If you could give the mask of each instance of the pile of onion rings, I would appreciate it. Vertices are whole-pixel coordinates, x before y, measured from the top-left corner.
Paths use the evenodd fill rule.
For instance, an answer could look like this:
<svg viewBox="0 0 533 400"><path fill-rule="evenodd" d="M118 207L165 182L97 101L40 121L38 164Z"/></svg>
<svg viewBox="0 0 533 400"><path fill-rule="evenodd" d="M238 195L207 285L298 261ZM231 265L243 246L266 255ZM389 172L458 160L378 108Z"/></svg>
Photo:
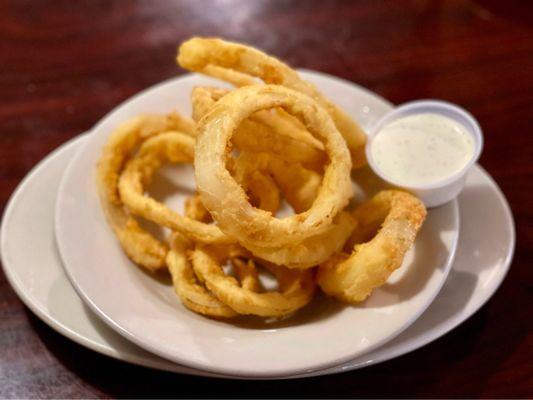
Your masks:
<svg viewBox="0 0 533 400"><path fill-rule="evenodd" d="M189 310L214 318L228 318L244 315L280 318L291 314L310 303L317 289L346 303L363 302L374 289L385 283L391 273L400 266L407 251L412 245L426 215L424 204L410 194L392 190L380 192L367 202L354 207L349 205L352 194L351 170L364 164L365 134L352 119L284 63L251 47L215 39L194 38L180 45L177 59L180 67L221 79L237 87L233 90L210 87L196 87L191 91L192 114L190 118L176 113L165 115L143 115L121 124L109 137L97 166L97 187L103 210L110 226L127 256L138 265L151 271L165 271L170 273L176 294ZM183 212L172 209L148 194L147 189L157 171L166 164L190 164L194 167L197 194L187 197ZM157 238L142 227L141 220L147 220L165 229L168 234L166 239ZM280 215L285 203L294 213Z"/></svg>

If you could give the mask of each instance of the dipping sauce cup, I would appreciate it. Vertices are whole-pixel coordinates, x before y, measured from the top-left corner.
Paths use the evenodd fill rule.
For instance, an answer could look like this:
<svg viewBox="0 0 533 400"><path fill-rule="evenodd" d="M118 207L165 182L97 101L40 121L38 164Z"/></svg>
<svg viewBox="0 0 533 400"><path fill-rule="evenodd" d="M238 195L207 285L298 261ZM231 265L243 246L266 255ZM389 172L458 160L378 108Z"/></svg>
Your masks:
<svg viewBox="0 0 533 400"><path fill-rule="evenodd" d="M478 123L472 115L460 107L447 102L435 100L419 100L401 105L384 116L370 131L366 147L366 155L369 165L377 175L390 184L410 192L420 198L427 207L434 207L447 203L458 195L464 186L467 173L480 156L483 145L483 136Z"/></svg>

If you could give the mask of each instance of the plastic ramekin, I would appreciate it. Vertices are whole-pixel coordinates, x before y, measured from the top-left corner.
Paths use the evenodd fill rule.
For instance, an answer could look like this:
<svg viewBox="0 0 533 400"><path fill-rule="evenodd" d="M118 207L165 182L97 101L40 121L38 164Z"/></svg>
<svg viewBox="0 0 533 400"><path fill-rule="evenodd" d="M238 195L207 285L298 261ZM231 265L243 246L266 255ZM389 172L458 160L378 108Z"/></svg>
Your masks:
<svg viewBox="0 0 533 400"><path fill-rule="evenodd" d="M385 115L371 128L366 146L366 155L369 165L378 176L393 186L409 191L421 199L427 207L435 207L449 202L459 194L465 184L467 173L480 156L483 146L483 137L481 129L477 121L469 112L458 106L444 101L434 100L418 100L401 105ZM456 121L465 127L472 137L474 142L474 151L468 163L459 171L445 179L428 184L408 186L397 182L382 171L377 165L372 156L371 148L375 137L383 127L400 118L412 115L430 113L438 114Z"/></svg>

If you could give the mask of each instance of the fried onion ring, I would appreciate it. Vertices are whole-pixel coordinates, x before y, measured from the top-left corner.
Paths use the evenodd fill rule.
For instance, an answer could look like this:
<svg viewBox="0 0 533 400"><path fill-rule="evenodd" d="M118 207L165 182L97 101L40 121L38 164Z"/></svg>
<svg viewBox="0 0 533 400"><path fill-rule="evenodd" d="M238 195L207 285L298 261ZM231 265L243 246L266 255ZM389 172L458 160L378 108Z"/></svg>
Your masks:
<svg viewBox="0 0 533 400"><path fill-rule="evenodd" d="M178 234L171 239L171 249L168 253L166 259L169 271L171 275L174 288L176 293L186 307L195 312L208 316L228 318L238 315L235 311L221 302L204 287L198 282L190 262L187 257L187 252L191 250L192 246L189 241L182 236Z"/></svg>
<svg viewBox="0 0 533 400"><path fill-rule="evenodd" d="M355 225L353 218L346 212L341 212L324 232L297 243L279 247L271 246L266 242L260 246L248 245L248 249L257 257L275 264L290 268L305 269L318 265L326 260L334 253L341 250L352 232ZM318 173L308 170L297 164L290 164L264 153L255 154L241 153L239 159L243 158L247 160L248 169L255 171L267 171L273 175L274 181L289 204L297 214L308 209L314 201L318 192L322 179Z"/></svg>
<svg viewBox="0 0 533 400"><path fill-rule="evenodd" d="M134 118L120 125L111 135L103 150L97 166L96 181L98 193L103 211L110 226L114 232L127 256L136 263L150 270L156 270L165 266L165 257L168 250L167 246L156 239L150 234L141 228L138 223L124 208L118 193L118 179L125 162L143 141L162 132L175 129L185 131L192 136L196 130L193 122L177 114L165 115L145 115Z"/></svg>
<svg viewBox="0 0 533 400"><path fill-rule="evenodd" d="M249 250L256 256L278 265L283 265L290 268L306 269L317 265L325 261L333 254L341 250L355 227L355 222L348 212L341 212L325 232L293 245L278 247L269 247L267 243L263 246L248 246ZM267 167L259 163L258 168L265 168L269 171L284 197L297 214L310 208L316 198L322 179L318 173L308 170L297 164L290 164L275 157L269 157Z"/></svg>
<svg viewBox="0 0 533 400"><path fill-rule="evenodd" d="M178 233L173 233L170 240L171 246L166 259L169 271L171 275L175 292L186 307L195 312L217 318L231 318L239 314L218 300L202 283L195 274L191 263L186 255L194 249L194 243ZM241 258L248 255L239 246L233 246L224 250L230 255L234 271L242 287L246 290L257 291L260 286L258 274L254 267ZM211 217L201 203L198 194L186 199L185 216L207 224Z"/></svg>
<svg viewBox="0 0 533 400"><path fill-rule="evenodd" d="M343 253L339 254L319 267L318 284L326 294L333 296L342 301L353 303L364 301L374 289L384 284L392 272L400 267L406 252L412 245L426 215L426 210L422 202L415 197L405 192L392 190L378 192L372 199L358 207L353 213L358 225L354 234L358 236L359 241L365 237L383 221L377 234L367 243L356 244L351 254Z"/></svg>
<svg viewBox="0 0 533 400"><path fill-rule="evenodd" d="M181 233L190 239L204 243L232 243L236 241L228 237L215 225L209 224L181 215L159 202L145 194L145 186L149 184L153 175L164 163L192 163L194 156L194 139L179 132L167 132L148 139L142 144L136 156L129 161L119 179L119 188L121 199L133 213L168 228ZM258 171L253 170L254 164L243 156L237 159L234 167L238 174L238 181L250 194L257 202L259 208L274 213L278 210L280 200L278 188L269 176Z"/></svg>
<svg viewBox="0 0 533 400"><path fill-rule="evenodd" d="M237 239L245 248L249 245L262 246L267 243L271 246L282 246L302 241L325 231L336 216L348 202L352 192L350 176L350 157L346 144L336 129L328 114L309 97L281 86L267 85L263 86L249 86L238 89L221 98L201 121L198 127L199 135L197 139L195 151L195 172L198 189L204 205L227 235ZM250 204L244 191L229 173L225 166L228 150L227 145L236 127L251 114L257 111L272 107L283 107L300 119L312 134L323 140L330 160L325 169L323 180L315 200L310 208L305 212L281 219L273 218L270 213L256 209Z"/></svg>
<svg viewBox="0 0 533 400"><path fill-rule="evenodd" d="M171 276L175 292L186 307L195 312L205 315L218 318L230 318L239 315L234 310L223 303L201 284L199 283L191 264L187 257L187 253L193 250L193 244L183 236L179 234L174 234L171 239L171 248L167 255L166 259ZM238 257L244 255L240 253L237 247L233 246L231 250L233 268L238 279L236 284L244 290L257 291L260 285L257 271Z"/></svg>
<svg viewBox="0 0 533 400"><path fill-rule="evenodd" d="M280 291L259 293L239 286L238 281L234 278L225 274L221 266L226 257L222 257L207 246L197 246L192 255L192 261L195 272L200 276L212 293L225 304L240 314L249 314L267 317L282 317L299 309L309 303L313 296L315 288L314 273L310 271L289 270L282 267L268 265L264 266L271 271L278 281Z"/></svg>
<svg viewBox="0 0 533 400"><path fill-rule="evenodd" d="M299 242L277 247L270 246L266 245L262 246L257 246L249 244L245 247L257 257L275 264L284 266L291 269L307 269L318 265L329 259L331 255L341 250L355 227L352 216L346 212L341 212L323 232Z"/></svg>
<svg viewBox="0 0 533 400"><path fill-rule="evenodd" d="M203 223L179 214L166 206L145 194L145 187L150 181L156 170L166 163L192 163L194 156L194 139L179 132L169 132L155 136L143 143L136 156L129 161L120 177L119 184L120 197L132 212L156 223L178 232L193 240L208 243L233 243L234 241L222 232L216 225Z"/></svg>
<svg viewBox="0 0 533 400"><path fill-rule="evenodd" d="M311 135L299 121L285 112L281 108L271 110L262 110L253 114L238 126L232 138L232 143L239 149L255 153L268 152L292 163L301 163L305 166L314 170L321 170L327 159L322 143ZM224 89L201 87L195 87L190 95L193 108L193 119L198 122L219 99L230 91Z"/></svg>
<svg viewBox="0 0 533 400"><path fill-rule="evenodd" d="M251 47L240 44L213 38L203 38L195 37L181 44L178 51L177 62L183 68L224 79L220 73L220 68L228 69L227 75L232 75L237 72L261 79L266 83L281 85L305 94L316 100L321 106L325 108L333 119L337 128L344 138L351 153L353 168L360 167L366 163L364 150L366 141L366 134L344 111L332 103L311 84L301 79L297 72L279 60ZM218 67L218 74L213 74L213 66ZM242 84L249 86L250 82L244 80Z"/></svg>

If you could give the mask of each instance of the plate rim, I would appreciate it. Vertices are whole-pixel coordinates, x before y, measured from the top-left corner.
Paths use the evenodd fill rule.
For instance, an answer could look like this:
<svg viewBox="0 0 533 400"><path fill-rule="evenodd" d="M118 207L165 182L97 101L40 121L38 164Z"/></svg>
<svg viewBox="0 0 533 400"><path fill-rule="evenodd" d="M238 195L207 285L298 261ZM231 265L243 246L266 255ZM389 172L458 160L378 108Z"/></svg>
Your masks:
<svg viewBox="0 0 533 400"><path fill-rule="evenodd" d="M351 353L328 361L316 362L311 366L273 368L269 371L251 370L245 370L236 366L231 368L218 366L202 361L192 360L182 355L171 354L139 337L122 326L97 305L91 297L84 292L66 264L64 244L58 238L61 234L60 220L61 210L59 198L56 204L55 223L55 233L57 246L59 250L60 257L67 275L75 290L82 299L105 323L122 336L142 348L167 360L190 368L197 369L220 375L238 377L261 378L276 378L313 372L335 367L372 351L398 336L406 329L426 310L442 288L451 269L456 252L460 225L457 200L452 201L452 213L454 222L457 226L451 246L446 258L442 272L444 277L437 285L435 290L423 304L417 312L405 320L404 324L396 331L367 347L357 355ZM129 98L115 107L103 117L99 121L91 131L92 135L101 125L106 123L107 118L112 114L122 109L128 104L134 102L145 93L155 91L163 85L189 79L199 75L194 73L175 77L152 86ZM63 191L68 177L76 161L91 143L88 139L82 144L69 163L65 171L59 187L59 194ZM319 78L326 79L348 86L356 90L361 89L359 85L322 73L317 73ZM362 92L380 101L380 97L375 95L367 89L363 88ZM308 74L315 75L314 71L307 70ZM386 101L388 107L391 103Z"/></svg>

